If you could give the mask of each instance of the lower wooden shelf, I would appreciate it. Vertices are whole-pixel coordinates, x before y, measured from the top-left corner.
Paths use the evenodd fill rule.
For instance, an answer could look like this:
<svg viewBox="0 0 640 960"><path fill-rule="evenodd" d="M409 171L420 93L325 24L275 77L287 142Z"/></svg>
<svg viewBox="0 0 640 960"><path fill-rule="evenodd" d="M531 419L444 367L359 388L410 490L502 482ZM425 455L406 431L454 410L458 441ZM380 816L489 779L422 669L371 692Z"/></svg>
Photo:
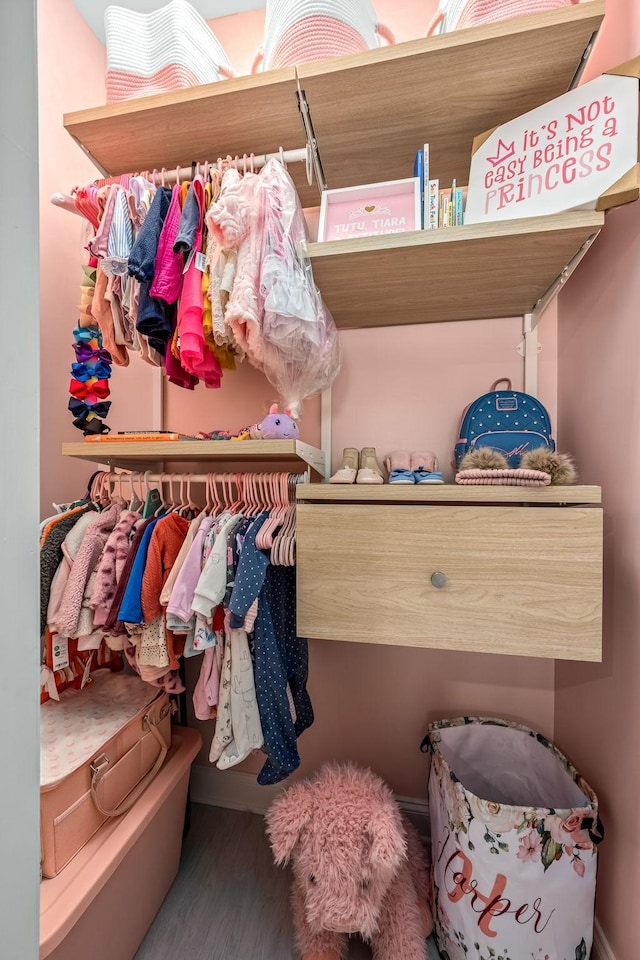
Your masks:
<svg viewBox="0 0 640 960"><path fill-rule="evenodd" d="M601 500L601 487L583 485L536 487L496 486L480 486L448 484L384 484L380 485L338 484L323 484L299 484L296 490L298 501L341 503L462 503L480 504L503 503L555 504L559 505L582 504L599 504Z"/></svg>

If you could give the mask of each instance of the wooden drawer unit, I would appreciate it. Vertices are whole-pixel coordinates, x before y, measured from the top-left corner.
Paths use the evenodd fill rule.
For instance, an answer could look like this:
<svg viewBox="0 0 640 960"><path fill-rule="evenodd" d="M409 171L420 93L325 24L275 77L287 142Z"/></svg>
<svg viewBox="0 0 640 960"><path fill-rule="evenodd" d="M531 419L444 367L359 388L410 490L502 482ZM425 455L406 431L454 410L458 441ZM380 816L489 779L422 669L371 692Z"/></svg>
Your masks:
<svg viewBox="0 0 640 960"><path fill-rule="evenodd" d="M598 507L396 503L300 502L297 510L298 632L308 637L552 658L597 661L601 659L602 577L602 511Z"/></svg>

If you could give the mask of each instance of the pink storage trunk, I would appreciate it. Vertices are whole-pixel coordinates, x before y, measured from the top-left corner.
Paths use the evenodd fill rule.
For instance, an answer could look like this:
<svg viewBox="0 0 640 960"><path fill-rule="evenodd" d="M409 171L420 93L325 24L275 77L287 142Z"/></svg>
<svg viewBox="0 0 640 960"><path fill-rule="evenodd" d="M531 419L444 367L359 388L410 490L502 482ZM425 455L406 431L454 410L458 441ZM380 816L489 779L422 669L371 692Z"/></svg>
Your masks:
<svg viewBox="0 0 640 960"><path fill-rule="evenodd" d="M182 841L185 806L191 765L202 745L199 732L178 726L174 731L172 748L160 773L128 813L104 825L56 878L42 881L40 913L40 960L132 960L178 872Z"/></svg>
<svg viewBox="0 0 640 960"><path fill-rule="evenodd" d="M121 806L125 809L153 776L171 744L170 705L168 695L145 683L138 677L101 671L86 690L69 690L63 693L59 703L52 700L41 707L41 795L40 810L42 861L42 876L50 878L56 876L112 814Z"/></svg>

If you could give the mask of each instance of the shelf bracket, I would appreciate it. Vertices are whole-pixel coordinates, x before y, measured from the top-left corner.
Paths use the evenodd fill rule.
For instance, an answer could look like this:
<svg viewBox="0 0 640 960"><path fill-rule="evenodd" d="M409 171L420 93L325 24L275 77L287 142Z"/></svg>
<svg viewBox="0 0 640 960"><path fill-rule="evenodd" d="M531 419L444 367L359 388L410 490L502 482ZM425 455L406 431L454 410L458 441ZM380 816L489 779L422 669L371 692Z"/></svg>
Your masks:
<svg viewBox="0 0 640 960"><path fill-rule="evenodd" d="M528 393L533 396L537 396L538 390L538 358L543 346L539 343L537 327L533 323L532 314L524 314L523 319L523 339L516 348L516 352L524 359L524 392Z"/></svg>
<svg viewBox="0 0 640 960"><path fill-rule="evenodd" d="M311 149L312 159L316 182L320 193L327 189L327 185L318 148L318 146L313 127L312 119L305 92L301 89L299 79L297 81L298 87L296 97L297 95L298 105L304 128L307 143Z"/></svg>
<svg viewBox="0 0 640 960"><path fill-rule="evenodd" d="M321 446L325 459L325 481L329 481L331 474L332 425L332 387L329 387L321 393Z"/></svg>
<svg viewBox="0 0 640 960"><path fill-rule="evenodd" d="M324 451L320 451L308 444L298 440L296 443L296 450L301 459L324 478L326 474L326 457Z"/></svg>
<svg viewBox="0 0 640 960"><path fill-rule="evenodd" d="M537 326L541 317L551 302L556 298L575 271L601 231L599 230L587 238L587 239L578 251L565 267L560 274L534 306L531 312L528 316L531 316L533 329Z"/></svg>
<svg viewBox="0 0 640 960"><path fill-rule="evenodd" d="M581 60L569 86L568 90L573 90L578 86L594 45L599 32L597 29L591 36L589 41L583 53Z"/></svg>

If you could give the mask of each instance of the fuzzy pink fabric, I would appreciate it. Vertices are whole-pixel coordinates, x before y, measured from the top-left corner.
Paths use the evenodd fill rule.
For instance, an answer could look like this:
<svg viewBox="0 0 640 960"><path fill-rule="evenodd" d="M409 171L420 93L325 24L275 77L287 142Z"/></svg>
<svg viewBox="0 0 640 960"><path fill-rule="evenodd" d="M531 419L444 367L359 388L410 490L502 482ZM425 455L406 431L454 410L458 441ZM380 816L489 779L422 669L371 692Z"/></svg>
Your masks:
<svg viewBox="0 0 640 960"><path fill-rule="evenodd" d="M527 486L545 486L551 484L551 475L540 471L523 469L507 469L493 470L471 469L457 472L455 479L456 483L465 485L504 485Z"/></svg>
<svg viewBox="0 0 640 960"><path fill-rule="evenodd" d="M132 511L125 511L109 536L95 572L95 578L89 606L94 612L94 622L96 626L105 624L115 595L115 590L129 552L131 543L131 535L138 524L143 522L140 514Z"/></svg>
<svg viewBox="0 0 640 960"><path fill-rule="evenodd" d="M58 632L64 637L75 637L81 608L88 579L98 563L109 536L119 519L122 509L120 505L114 502L101 513L96 515L92 523L88 526L69 575L63 598L61 613L57 621Z"/></svg>
<svg viewBox="0 0 640 960"><path fill-rule="evenodd" d="M357 933L372 946L374 960L425 960L425 941L433 926L429 906L429 876L427 856L413 825L402 816L388 786L369 770L329 762L309 780L296 782L275 800L267 814L267 829L276 863L283 864L291 860L293 868L292 904L297 945L304 960L319 958L342 960L347 956L348 934Z"/></svg>

